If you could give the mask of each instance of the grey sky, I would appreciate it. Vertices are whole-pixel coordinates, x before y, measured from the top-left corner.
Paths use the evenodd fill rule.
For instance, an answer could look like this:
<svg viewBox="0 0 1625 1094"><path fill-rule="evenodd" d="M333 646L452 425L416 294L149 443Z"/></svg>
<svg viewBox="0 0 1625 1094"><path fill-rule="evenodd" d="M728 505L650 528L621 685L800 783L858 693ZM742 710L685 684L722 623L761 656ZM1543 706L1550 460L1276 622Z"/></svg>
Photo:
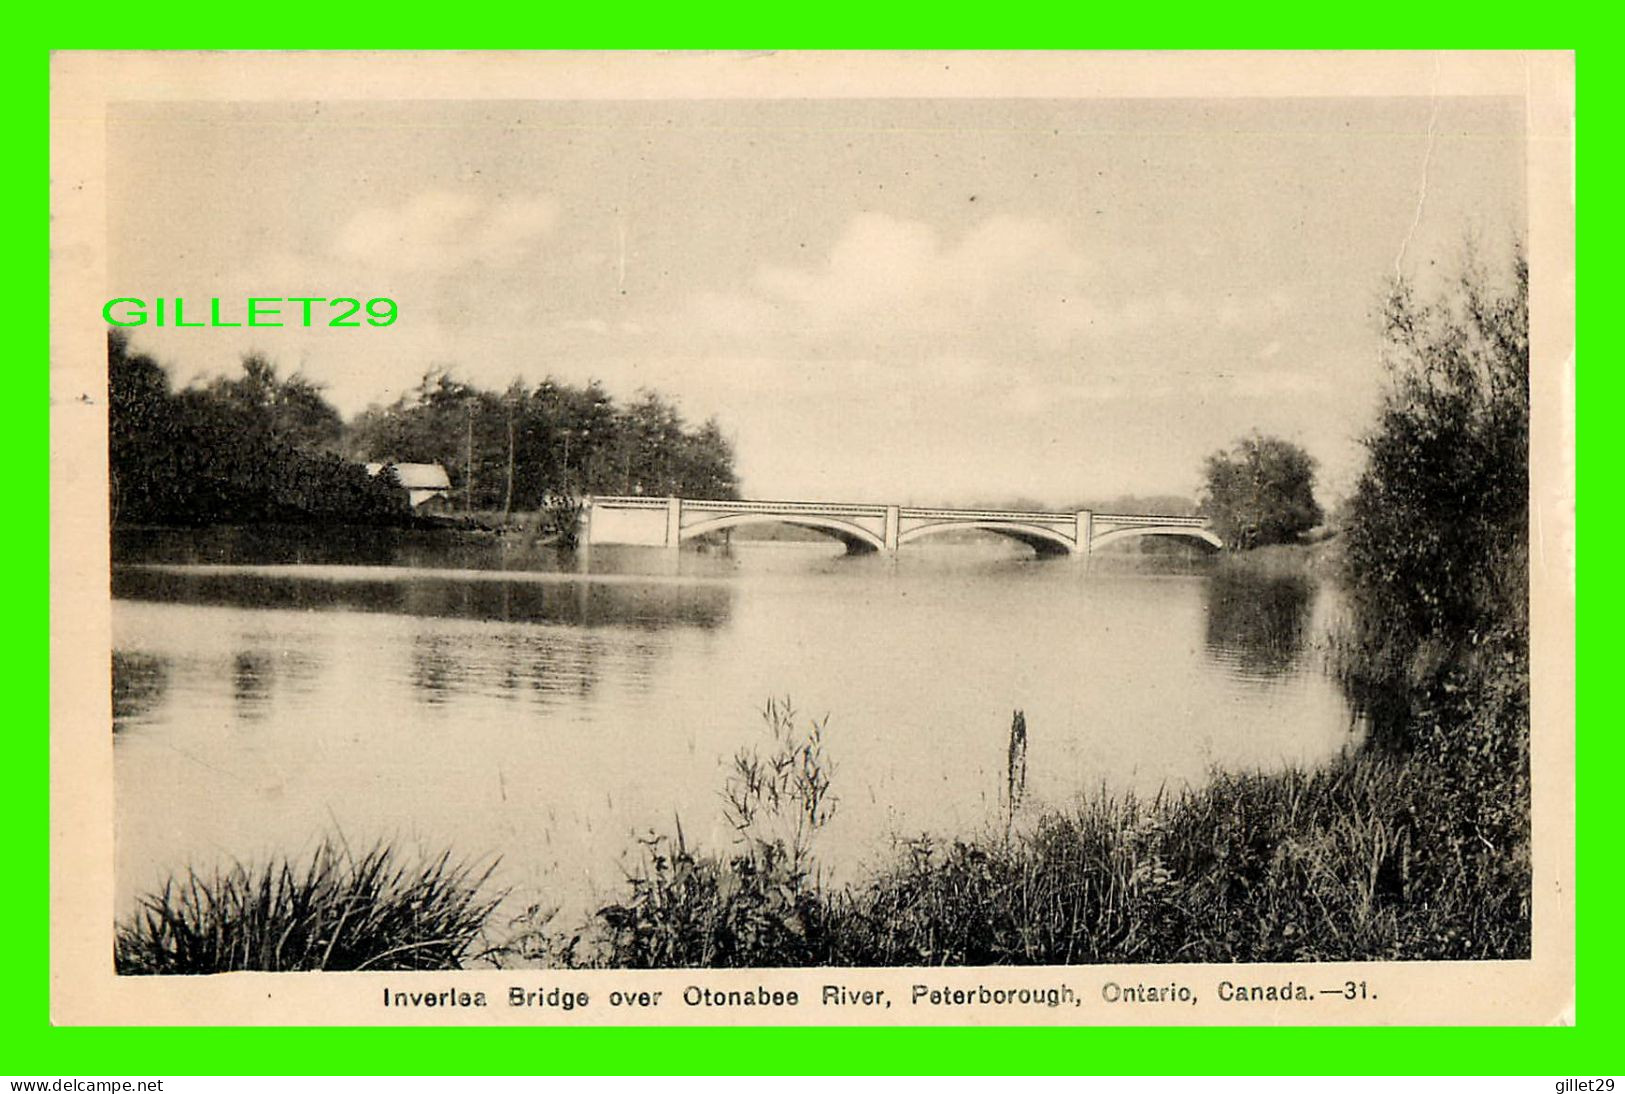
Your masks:
<svg viewBox="0 0 1625 1094"><path fill-rule="evenodd" d="M1524 220L1522 116L1514 99L1243 100L539 102L324 104L132 104L115 108L109 122L110 296L394 296L402 319L391 329L139 330L134 342L172 367L179 381L228 369L251 347L320 382L345 413L400 395L436 364L482 384L599 377L619 397L646 385L676 397L691 420L716 414L735 441L746 495L931 503L1022 498L1053 504L1123 493L1194 492L1204 455L1255 428L1301 442L1318 458L1329 497L1350 484L1380 385L1374 310L1397 266L1424 279L1454 267L1470 232L1497 258Z"/></svg>

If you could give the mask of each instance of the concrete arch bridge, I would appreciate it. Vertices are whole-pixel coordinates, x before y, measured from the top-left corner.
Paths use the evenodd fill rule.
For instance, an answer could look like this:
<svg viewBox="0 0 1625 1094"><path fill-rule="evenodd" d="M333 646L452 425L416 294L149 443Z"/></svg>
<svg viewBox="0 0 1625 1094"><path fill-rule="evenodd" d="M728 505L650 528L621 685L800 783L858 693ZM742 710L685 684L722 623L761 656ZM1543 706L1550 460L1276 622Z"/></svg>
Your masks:
<svg viewBox="0 0 1625 1094"><path fill-rule="evenodd" d="M1066 512L934 508L793 501L723 501L635 496L602 496L585 499L581 541L587 544L652 546L675 550L687 539L752 524L782 523L815 530L844 542L849 553L894 552L910 543L943 533L972 530L993 532L1029 544L1040 556L1085 556L1110 543L1141 536L1175 536L1199 541L1216 550L1224 546L1202 518L1144 514L1108 514L1086 510Z"/></svg>

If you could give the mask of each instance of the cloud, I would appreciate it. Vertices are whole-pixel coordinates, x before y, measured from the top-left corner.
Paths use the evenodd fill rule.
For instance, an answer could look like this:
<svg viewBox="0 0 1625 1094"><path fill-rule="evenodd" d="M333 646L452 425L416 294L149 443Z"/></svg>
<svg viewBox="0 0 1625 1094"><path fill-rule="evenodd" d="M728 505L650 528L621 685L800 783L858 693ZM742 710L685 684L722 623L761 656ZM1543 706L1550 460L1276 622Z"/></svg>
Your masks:
<svg viewBox="0 0 1625 1094"><path fill-rule="evenodd" d="M932 322L956 325L998 309L1039 307L1047 300L1072 299L1082 305L1089 263L1051 223L1001 214L984 221L952 240L925 223L868 212L853 217L831 247L825 262L806 269L769 264L758 271L753 286L761 301L786 308L802 319L834 324L864 318L891 316L917 326Z"/></svg>
<svg viewBox="0 0 1625 1094"><path fill-rule="evenodd" d="M1000 213L953 233L919 221L868 211L850 218L822 257L800 265L763 264L740 290L695 293L682 319L726 339L756 339L773 335L799 337L798 350L921 353L961 352L1017 359L1079 353L1123 338L1166 340L1178 329L1196 344L1216 331L1265 328L1282 314L1288 302L1268 295L1235 293L1198 297L1168 283L1168 274L1102 244L1086 245L1069 225L1055 221Z"/></svg>
<svg viewBox="0 0 1625 1094"><path fill-rule="evenodd" d="M442 190L429 190L393 207L369 207L356 212L335 234L332 251L340 259L394 271L453 272L472 263L508 266L533 253L539 241L552 231L558 215L557 204L544 194L495 200Z"/></svg>

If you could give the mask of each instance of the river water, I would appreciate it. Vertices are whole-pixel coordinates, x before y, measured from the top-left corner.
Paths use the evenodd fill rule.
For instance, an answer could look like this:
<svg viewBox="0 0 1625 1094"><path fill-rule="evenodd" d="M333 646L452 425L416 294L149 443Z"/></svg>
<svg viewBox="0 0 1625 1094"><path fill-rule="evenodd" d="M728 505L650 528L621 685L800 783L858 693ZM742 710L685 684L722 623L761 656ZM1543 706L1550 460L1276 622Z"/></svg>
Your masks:
<svg viewBox="0 0 1625 1094"><path fill-rule="evenodd" d="M711 554L597 550L586 572L539 549L388 533L285 537L124 535L113 574L116 873L120 909L179 869L304 852L332 831L356 845L382 838L471 858L500 854L499 884L578 918L621 887L643 834L681 827L687 841L721 849L731 840L720 797L735 752L768 743L760 713L769 698L789 696L801 718L822 719L837 813L819 837L819 860L835 879L856 877L892 856L898 838L980 834L1003 824L1012 711L1023 710L1028 728L1026 811L1063 805L1099 788L1148 794L1202 782L1212 771L1320 764L1356 742L1359 726L1315 649L1336 595L1302 577L1256 577L1194 558L1103 554L1091 563L1034 559L1026 548L998 540L907 549L896 558L846 558L835 544L754 543Z"/></svg>

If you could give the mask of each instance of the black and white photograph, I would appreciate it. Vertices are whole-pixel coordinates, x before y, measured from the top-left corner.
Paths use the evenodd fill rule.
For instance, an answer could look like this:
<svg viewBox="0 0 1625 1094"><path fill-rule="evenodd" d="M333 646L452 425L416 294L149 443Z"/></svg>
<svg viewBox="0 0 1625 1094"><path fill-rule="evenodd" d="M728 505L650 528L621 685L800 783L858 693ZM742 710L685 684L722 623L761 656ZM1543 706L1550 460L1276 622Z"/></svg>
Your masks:
<svg viewBox="0 0 1625 1094"><path fill-rule="evenodd" d="M58 273L80 287L58 301L53 377L58 605L54 788L58 814L82 819L56 846L58 937L103 988L57 979L55 1006L138 1021L944 1023L1559 1021L1573 994L1572 221L1568 169L1573 58L1544 55L921 55L59 55Z"/></svg>

